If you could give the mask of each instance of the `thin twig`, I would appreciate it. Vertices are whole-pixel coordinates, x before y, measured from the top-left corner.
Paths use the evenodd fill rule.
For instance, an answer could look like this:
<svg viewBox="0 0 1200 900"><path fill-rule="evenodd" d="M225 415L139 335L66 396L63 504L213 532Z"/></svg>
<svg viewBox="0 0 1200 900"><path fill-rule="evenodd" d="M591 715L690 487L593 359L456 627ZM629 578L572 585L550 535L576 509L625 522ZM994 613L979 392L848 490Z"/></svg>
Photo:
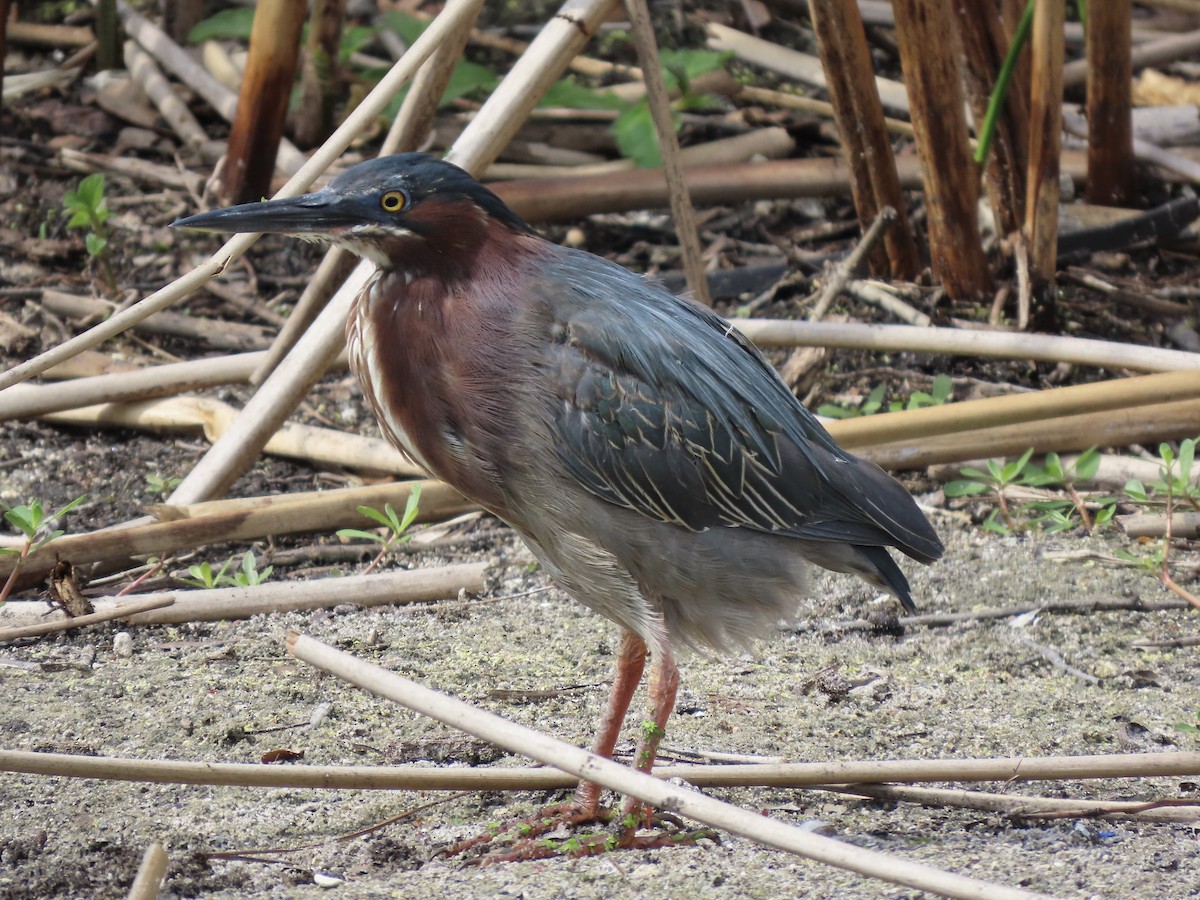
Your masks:
<svg viewBox="0 0 1200 900"><path fill-rule="evenodd" d="M809 318L814 321L823 318L829 308L853 276L863 267L874 248L885 235L887 230L897 220L897 212L893 207L885 206L879 212L859 242L847 256L830 272Z"/></svg>

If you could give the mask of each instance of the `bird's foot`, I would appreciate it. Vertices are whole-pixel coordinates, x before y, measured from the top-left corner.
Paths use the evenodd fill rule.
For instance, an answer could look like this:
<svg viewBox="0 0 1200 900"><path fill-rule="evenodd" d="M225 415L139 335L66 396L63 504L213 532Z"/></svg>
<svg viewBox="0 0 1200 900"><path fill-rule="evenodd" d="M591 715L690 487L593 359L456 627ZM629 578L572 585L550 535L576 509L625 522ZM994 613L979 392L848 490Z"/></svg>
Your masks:
<svg viewBox="0 0 1200 900"><path fill-rule="evenodd" d="M532 816L455 844L443 851L444 857L460 855L488 844L488 850L470 859L472 865L484 865L567 856L576 857L592 856L620 850L694 845L702 839L717 840L717 833L711 829L688 829L683 821L670 814L656 811L637 801L630 800L621 816L612 808L600 804L586 805L570 802L545 809ZM580 827L600 823L616 826L613 831L579 831Z"/></svg>
<svg viewBox="0 0 1200 900"><path fill-rule="evenodd" d="M545 808L530 816L492 828L476 836L456 842L441 852L442 856L449 857L461 855L483 845L506 842L506 846L524 843L534 843L544 834L562 829L569 829L598 822L606 822L616 815L615 811L597 802L580 803L577 799ZM482 858L477 862L484 862L486 858ZM508 841L510 835L514 840Z"/></svg>

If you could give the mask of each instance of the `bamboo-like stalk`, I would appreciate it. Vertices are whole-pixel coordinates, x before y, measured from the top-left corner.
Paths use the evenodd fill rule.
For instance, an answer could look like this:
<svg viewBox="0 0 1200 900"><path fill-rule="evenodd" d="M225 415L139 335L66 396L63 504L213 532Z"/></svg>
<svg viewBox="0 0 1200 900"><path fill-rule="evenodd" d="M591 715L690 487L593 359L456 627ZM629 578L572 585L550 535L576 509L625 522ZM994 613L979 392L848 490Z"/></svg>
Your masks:
<svg viewBox="0 0 1200 900"><path fill-rule="evenodd" d="M980 239L976 204L979 188L978 170L973 161L968 138L959 56L962 52L950 0L896 0L893 4L902 67L910 102L924 184L928 222L930 252L935 272L952 298L974 298L989 292L991 277Z"/></svg>
<svg viewBox="0 0 1200 900"><path fill-rule="evenodd" d="M903 351L1053 362L1063 362L1114 369L1127 369L1145 372L1178 371L1200 367L1200 354L1160 348L1142 347L1115 342L1040 334L899 325L811 322L759 319L730 319L731 323L758 345L763 348L806 346L873 350L883 352Z"/></svg>
<svg viewBox="0 0 1200 900"><path fill-rule="evenodd" d="M1200 30L1195 30L1180 34L1175 34L1158 37L1153 40L1140 42L1131 55L1131 67L1137 69L1172 61L1193 55L1200 51ZM1065 87L1077 86L1086 83L1088 62L1084 59L1065 65L1063 73L1063 83ZM1089 15L1093 14L1089 9Z"/></svg>
<svg viewBox="0 0 1200 900"><path fill-rule="evenodd" d="M132 885L127 896L127 900L154 900L158 895L169 864L169 859L161 843L155 842L147 847Z"/></svg>
<svg viewBox="0 0 1200 900"><path fill-rule="evenodd" d="M1131 62L1132 0L1104 0L1089 7L1086 47L1088 69L1087 90L1088 162L1087 201L1095 204L1115 206L1130 205L1136 196L1131 104L1132 73Z"/></svg>
<svg viewBox="0 0 1200 900"><path fill-rule="evenodd" d="M265 502L264 498L253 498L222 507L192 506L155 508L161 517L173 516L172 520L63 536L54 542L49 552L34 554L24 561L17 584L37 583L62 557L78 565L145 554L160 555L207 544L257 540L270 535L309 532L331 532L340 527L366 524L356 508L361 504L381 508L387 503L403 510L415 481L358 488L284 495L275 502ZM422 484L419 521L434 521L474 510L474 506L442 482L427 481ZM14 556L0 556L0 579L8 576L15 563Z"/></svg>
<svg viewBox="0 0 1200 900"><path fill-rule="evenodd" d="M71 619L47 601L10 601L0 608L0 642L48 634L120 618L130 625L182 624L188 622L237 620L259 615L353 604L363 608L450 599L465 591L473 595L484 591L488 563L470 563L303 581L275 581L248 587L173 591L142 595L130 602L127 598L95 598L96 613Z"/></svg>
<svg viewBox="0 0 1200 900"><path fill-rule="evenodd" d="M237 98L234 92L223 86L199 63L163 31L119 0L118 9L122 25L130 36L166 69L199 95L227 121L232 122L236 115ZM298 173L305 163L305 157L290 141L282 139L277 160L280 170L291 174Z"/></svg>
<svg viewBox="0 0 1200 900"><path fill-rule="evenodd" d="M1109 818L1138 821L1188 823L1200 821L1200 805L1175 806L1169 801L1154 809L1154 802L1091 800L1079 800L990 793L975 791L888 785L857 785L820 788L835 793L914 803L936 808L961 808L997 812L1021 821L1042 818Z"/></svg>
<svg viewBox="0 0 1200 900"><path fill-rule="evenodd" d="M883 110L873 78L873 66L856 0L811 0L810 12L834 109L843 151L851 173L851 189L859 222L865 234L883 208L890 207L899 214L870 258L872 274L911 281L921 268L897 173L895 160L884 119Z"/></svg>
<svg viewBox="0 0 1200 900"><path fill-rule="evenodd" d="M173 90L151 57L132 40L126 40L123 46L124 61L127 70L175 133L187 146L198 150L209 143L208 136L188 107Z"/></svg>
<svg viewBox="0 0 1200 900"><path fill-rule="evenodd" d="M984 164L984 182L999 234L1003 236L1018 232L1024 220L1025 180L1027 166L1029 114L1029 68L1027 63L1015 65L1010 78L1009 87L998 115L990 153ZM964 48L966 86L977 131L985 120L992 92L1004 59L1014 39L1015 25L1020 16L1024 0L1003 0L996 4L959 0L957 21ZM1027 60L1027 52L1021 58Z"/></svg>
<svg viewBox="0 0 1200 900"><path fill-rule="evenodd" d="M1057 227L1059 200L1059 156L1061 147L1063 39L1064 5L1058 0L1036 0L1032 41L1031 124L1024 234L1029 247L1031 286L1035 304L1032 313L1033 324L1050 331L1054 325L1055 309L1053 294L1057 252Z"/></svg>
<svg viewBox="0 0 1200 900"><path fill-rule="evenodd" d="M171 433L201 433L211 442L218 440L237 418L238 410L229 404L205 398L180 397L139 403L109 403L45 415L43 419L56 423L94 427L119 427ZM288 422L278 429L263 448L264 453L305 461L317 467L337 467L372 473L385 473L402 477L421 477L427 473L384 440L333 429ZM1 402L8 394L0 394ZM11 392L26 386L16 386Z"/></svg>
<svg viewBox="0 0 1200 900"><path fill-rule="evenodd" d="M710 49L734 52L743 61L773 70L802 83L825 89L829 87L821 61L818 57L796 51L717 23L709 23L705 26ZM875 75L876 88L883 107L906 114L910 107L910 97L903 84Z"/></svg>
<svg viewBox="0 0 1200 900"><path fill-rule="evenodd" d="M326 766L304 765L277 767L249 764L157 760L8 750L0 748L0 772L169 784L199 784L250 787L346 790L415 790L426 791L503 790L548 791L572 787L578 779L555 768L387 766ZM1187 777L1200 775L1200 752L1171 752L1160 753L965 759L858 760L829 762L654 766L654 777L666 780L678 778L700 788L735 787L802 788L886 783L1052 781L1121 778Z"/></svg>
<svg viewBox="0 0 1200 900"><path fill-rule="evenodd" d="M56 619L52 621L40 621L35 624L0 628L0 642L44 635L103 622L169 606L174 603L174 595L155 595L113 605L107 608L86 615L68 618Z"/></svg>
<svg viewBox="0 0 1200 900"><path fill-rule="evenodd" d="M303 146L310 147L324 139L332 129L335 92L334 86L338 83L339 49L345 5L344 0L317 0L312 6L301 71L299 93L294 130L297 141Z"/></svg>
<svg viewBox="0 0 1200 900"><path fill-rule="evenodd" d="M1058 388L1032 393L988 398L830 423L829 430L842 445L850 448L868 443L877 445L889 441L921 441L937 435L1092 412L1105 412L1200 398L1200 378L1189 370Z"/></svg>
<svg viewBox="0 0 1200 900"><path fill-rule="evenodd" d="M843 444L853 447L856 453L885 468L908 469L937 464L1007 456L1014 457L1031 448L1038 452L1082 450L1095 446L1117 446L1197 437L1200 433L1200 400L1193 399L1167 403L1139 403L1135 401L1122 408L1073 415L1069 414L1039 416L1035 419L915 438L911 436L889 442L865 435L847 438L841 433L841 422L829 423L830 430ZM1046 409L1047 414L1055 407L1051 404Z"/></svg>
<svg viewBox="0 0 1200 900"><path fill-rule="evenodd" d="M742 809L686 789L680 789L651 776L438 693L306 636L291 632L287 641L288 650L297 658L382 697L495 744L693 820L758 841L766 845L878 879L931 891L952 897L990 898L997 900L1042 896L1023 890L980 881L874 851L863 850L765 817L755 811Z"/></svg>
<svg viewBox="0 0 1200 900"><path fill-rule="evenodd" d="M177 336L203 341L211 347L232 352L248 352L262 349L268 341L268 330L261 326L186 315L163 310L137 326L138 331ZM41 291L41 303L47 309L59 315L83 319L93 317L102 318L114 311L113 304L96 298L68 293L50 288Z"/></svg>
<svg viewBox="0 0 1200 900"><path fill-rule="evenodd" d="M668 193L689 291L694 299L706 306L712 305L707 283L694 212L684 179L679 145L647 0L625 0L645 86L647 99L657 134L659 148L668 187Z"/></svg>
<svg viewBox="0 0 1200 900"><path fill-rule="evenodd" d="M490 186L505 202L529 222L544 222L578 218L595 213L666 207L667 199L665 180L661 170L643 169L634 171L578 177L501 182ZM772 160L755 164L702 166L684 170L694 204L701 205L739 203L757 199L843 196L849 193L850 175L846 162L841 158ZM910 156L895 160L902 190L918 190L922 187L920 162ZM1085 155L1074 150L1063 154L1063 170L1082 183L1086 170Z"/></svg>
<svg viewBox="0 0 1200 900"><path fill-rule="evenodd" d="M229 384L244 383L265 356L265 351L228 356L205 358L144 368L136 371L100 375L46 385L17 385L0 393L0 421L36 417L59 411L77 409L103 403L121 403Z"/></svg>

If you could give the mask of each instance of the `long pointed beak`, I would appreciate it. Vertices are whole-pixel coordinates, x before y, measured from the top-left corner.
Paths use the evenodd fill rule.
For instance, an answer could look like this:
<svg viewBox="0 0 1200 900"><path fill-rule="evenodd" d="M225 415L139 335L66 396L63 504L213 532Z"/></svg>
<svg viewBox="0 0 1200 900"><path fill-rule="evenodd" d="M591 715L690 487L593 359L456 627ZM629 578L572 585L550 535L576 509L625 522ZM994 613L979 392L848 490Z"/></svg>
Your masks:
<svg viewBox="0 0 1200 900"><path fill-rule="evenodd" d="M175 221L171 226L226 233L260 233L306 235L329 235L349 227L361 221L361 213L356 214L357 204L354 199L326 190L291 198L242 204L185 217Z"/></svg>

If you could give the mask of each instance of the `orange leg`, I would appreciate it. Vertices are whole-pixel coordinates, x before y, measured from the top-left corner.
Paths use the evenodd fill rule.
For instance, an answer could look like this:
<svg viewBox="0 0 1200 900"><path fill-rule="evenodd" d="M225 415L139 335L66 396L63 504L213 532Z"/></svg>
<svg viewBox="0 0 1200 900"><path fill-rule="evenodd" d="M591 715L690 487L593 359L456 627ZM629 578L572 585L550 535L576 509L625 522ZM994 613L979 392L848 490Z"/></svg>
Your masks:
<svg viewBox="0 0 1200 900"><path fill-rule="evenodd" d="M629 631L623 631L618 656L615 666L613 682L592 748L596 754L611 759L633 695L641 679L645 664L647 649L645 642L637 635ZM595 783L584 781L577 788L574 799L575 805L592 813L594 818L599 809L601 787Z"/></svg>
<svg viewBox="0 0 1200 900"><path fill-rule="evenodd" d="M657 650L652 661L648 681L648 689L651 718L642 724L635 757L635 766L639 770L650 774L656 759L657 750L665 733L666 724L674 710L679 683L679 670L669 650L664 647ZM653 810L641 801L631 797L627 800L623 810L622 823L624 828L621 840L622 847L631 845L638 827L652 818Z"/></svg>

